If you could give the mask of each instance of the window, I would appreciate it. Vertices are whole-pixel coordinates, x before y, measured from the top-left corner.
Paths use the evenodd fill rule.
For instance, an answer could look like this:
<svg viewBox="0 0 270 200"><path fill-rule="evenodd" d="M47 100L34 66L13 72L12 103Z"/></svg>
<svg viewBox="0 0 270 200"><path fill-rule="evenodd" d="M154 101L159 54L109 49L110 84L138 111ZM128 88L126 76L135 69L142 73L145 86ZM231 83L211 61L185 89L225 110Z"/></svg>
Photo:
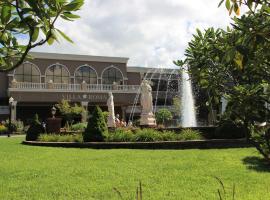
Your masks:
<svg viewBox="0 0 270 200"><path fill-rule="evenodd" d="M110 67L110 68L105 69L105 71L103 71L102 78L102 83L105 84L113 84L115 82L119 85L123 85L123 76L120 70L114 67Z"/></svg>
<svg viewBox="0 0 270 200"><path fill-rule="evenodd" d="M78 67L80 68L76 70L75 75L75 80L76 84L80 84L84 81L88 84L97 84L97 74L95 70L90 67L86 65L84 66Z"/></svg>
<svg viewBox="0 0 270 200"><path fill-rule="evenodd" d="M46 72L46 82L49 82L51 79L53 82L54 83L63 83L68 84L69 82L69 73L67 69L64 65L58 64L54 64L49 67Z"/></svg>
<svg viewBox="0 0 270 200"><path fill-rule="evenodd" d="M15 70L14 77L15 78L17 82L30 82L39 83L40 81L40 73L36 65L33 64L29 62L25 62Z"/></svg>

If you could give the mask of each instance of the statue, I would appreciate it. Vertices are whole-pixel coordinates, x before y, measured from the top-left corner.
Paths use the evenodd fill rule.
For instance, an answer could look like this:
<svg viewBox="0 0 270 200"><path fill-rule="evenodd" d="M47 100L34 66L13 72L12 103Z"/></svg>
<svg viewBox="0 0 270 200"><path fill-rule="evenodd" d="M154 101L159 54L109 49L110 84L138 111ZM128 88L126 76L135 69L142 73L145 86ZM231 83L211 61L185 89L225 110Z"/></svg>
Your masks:
<svg viewBox="0 0 270 200"><path fill-rule="evenodd" d="M152 95L152 89L148 81L147 80L143 80L141 86L141 96L140 101L142 108L140 123L140 125L147 126L154 126L156 125L156 121L153 112Z"/></svg>
<svg viewBox="0 0 270 200"><path fill-rule="evenodd" d="M107 126L111 128L117 127L116 126L115 119L114 104L113 96L112 92L110 92L108 93L109 97L107 101L108 110L109 114L107 120Z"/></svg>

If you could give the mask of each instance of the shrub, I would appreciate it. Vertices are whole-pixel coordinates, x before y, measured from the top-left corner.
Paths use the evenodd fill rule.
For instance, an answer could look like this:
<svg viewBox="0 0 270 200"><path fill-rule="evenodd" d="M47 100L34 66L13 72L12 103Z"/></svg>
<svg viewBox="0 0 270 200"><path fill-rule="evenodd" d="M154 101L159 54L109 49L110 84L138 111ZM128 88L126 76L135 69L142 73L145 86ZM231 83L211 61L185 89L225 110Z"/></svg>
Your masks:
<svg viewBox="0 0 270 200"><path fill-rule="evenodd" d="M106 139L106 141L113 142L129 142L134 141L134 135L132 131L128 129L124 128L119 128L117 129L113 132L109 133Z"/></svg>
<svg viewBox="0 0 270 200"><path fill-rule="evenodd" d="M162 139L162 137L159 131L158 131L154 129L146 128L144 129L138 129L135 133L134 137L135 139L133 140L143 142L157 141L161 141Z"/></svg>
<svg viewBox="0 0 270 200"><path fill-rule="evenodd" d="M244 138L245 136L245 131L243 127L239 126L236 125L236 124L229 120L223 120L225 121L221 121L215 132L215 138L222 139L233 139Z"/></svg>
<svg viewBox="0 0 270 200"><path fill-rule="evenodd" d="M78 123L71 125L70 129L73 131L84 131L86 129L87 125L87 123Z"/></svg>
<svg viewBox="0 0 270 200"><path fill-rule="evenodd" d="M184 129L180 132L179 136L179 140L199 140L203 138L200 132L196 130L188 129Z"/></svg>
<svg viewBox="0 0 270 200"><path fill-rule="evenodd" d="M26 133L26 140L29 141L33 141L37 140L40 134L44 131L42 126L38 118L38 115L36 114L34 119L31 123L29 128L28 129Z"/></svg>
<svg viewBox="0 0 270 200"><path fill-rule="evenodd" d="M49 142L82 142L83 140L81 132L80 134L70 135L66 135L50 134L42 134L38 137L38 141Z"/></svg>
<svg viewBox="0 0 270 200"><path fill-rule="evenodd" d="M157 124L163 124L163 125L167 123L168 121L172 120L172 116L173 118L172 114L168 109L164 108L159 110L158 110L155 115Z"/></svg>
<svg viewBox="0 0 270 200"><path fill-rule="evenodd" d="M92 117L90 118L89 119L87 127L84 132L83 134L83 138L84 142L95 141L103 141L105 136L107 135L108 131L107 125L106 125L104 117L100 108L101 107L95 106Z"/></svg>
<svg viewBox="0 0 270 200"><path fill-rule="evenodd" d="M6 134L8 132L8 128L6 126L2 125L0 125L0 134Z"/></svg>
<svg viewBox="0 0 270 200"><path fill-rule="evenodd" d="M161 137L162 137L162 141L177 141L182 139L179 137L181 135L174 133L176 132L170 131L164 131L160 133Z"/></svg>
<svg viewBox="0 0 270 200"><path fill-rule="evenodd" d="M107 123L107 119L109 115L109 112L105 111L103 112L102 113L104 118L106 123Z"/></svg>

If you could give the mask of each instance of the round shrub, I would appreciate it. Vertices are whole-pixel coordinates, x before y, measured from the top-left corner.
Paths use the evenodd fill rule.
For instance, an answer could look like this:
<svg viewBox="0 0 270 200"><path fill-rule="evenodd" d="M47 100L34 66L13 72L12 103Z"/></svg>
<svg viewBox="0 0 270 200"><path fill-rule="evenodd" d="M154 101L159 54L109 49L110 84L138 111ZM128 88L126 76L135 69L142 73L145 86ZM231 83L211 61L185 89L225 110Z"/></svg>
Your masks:
<svg viewBox="0 0 270 200"><path fill-rule="evenodd" d="M108 134L108 129L102 111L99 106L95 106L91 119L90 117L88 123L87 127L83 133L83 138L84 142L99 141L104 141L105 136Z"/></svg>
<svg viewBox="0 0 270 200"><path fill-rule="evenodd" d="M41 133L43 133L43 131L44 131L42 126L38 118L38 115L36 114L34 119L31 123L26 133L26 140L29 141L36 141Z"/></svg>
<svg viewBox="0 0 270 200"><path fill-rule="evenodd" d="M73 131L84 131L86 129L87 125L87 123L78 123L71 125L70 129Z"/></svg>
<svg viewBox="0 0 270 200"><path fill-rule="evenodd" d="M215 138L220 139L235 139L244 138L245 136L245 132L243 127L237 125L230 121L221 121L219 125L215 131Z"/></svg>

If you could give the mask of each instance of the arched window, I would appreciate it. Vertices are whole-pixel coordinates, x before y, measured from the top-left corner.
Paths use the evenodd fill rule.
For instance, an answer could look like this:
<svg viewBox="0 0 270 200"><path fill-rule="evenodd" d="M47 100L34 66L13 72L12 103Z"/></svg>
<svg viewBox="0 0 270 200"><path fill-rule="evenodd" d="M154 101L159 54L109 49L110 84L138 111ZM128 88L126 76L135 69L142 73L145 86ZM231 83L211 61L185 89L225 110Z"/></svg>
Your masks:
<svg viewBox="0 0 270 200"><path fill-rule="evenodd" d="M49 82L51 79L53 82L54 83L63 83L68 84L69 82L69 73L67 69L64 65L59 64L56 64L49 66L47 70L46 71L46 82Z"/></svg>
<svg viewBox="0 0 270 200"><path fill-rule="evenodd" d="M76 70L75 75L75 80L76 84L80 84L84 81L88 84L97 84L97 74L95 70L89 66L85 65L80 67Z"/></svg>
<svg viewBox="0 0 270 200"><path fill-rule="evenodd" d="M30 82L39 83L40 81L40 72L37 66L29 62L26 62L24 63L16 69L15 68L14 77L15 78L17 82Z"/></svg>
<svg viewBox="0 0 270 200"><path fill-rule="evenodd" d="M123 83L123 76L121 72L118 68L112 67L108 67L110 68L107 68L103 71L102 76L102 83L105 84L113 84L113 82L115 82L120 85L124 84Z"/></svg>

